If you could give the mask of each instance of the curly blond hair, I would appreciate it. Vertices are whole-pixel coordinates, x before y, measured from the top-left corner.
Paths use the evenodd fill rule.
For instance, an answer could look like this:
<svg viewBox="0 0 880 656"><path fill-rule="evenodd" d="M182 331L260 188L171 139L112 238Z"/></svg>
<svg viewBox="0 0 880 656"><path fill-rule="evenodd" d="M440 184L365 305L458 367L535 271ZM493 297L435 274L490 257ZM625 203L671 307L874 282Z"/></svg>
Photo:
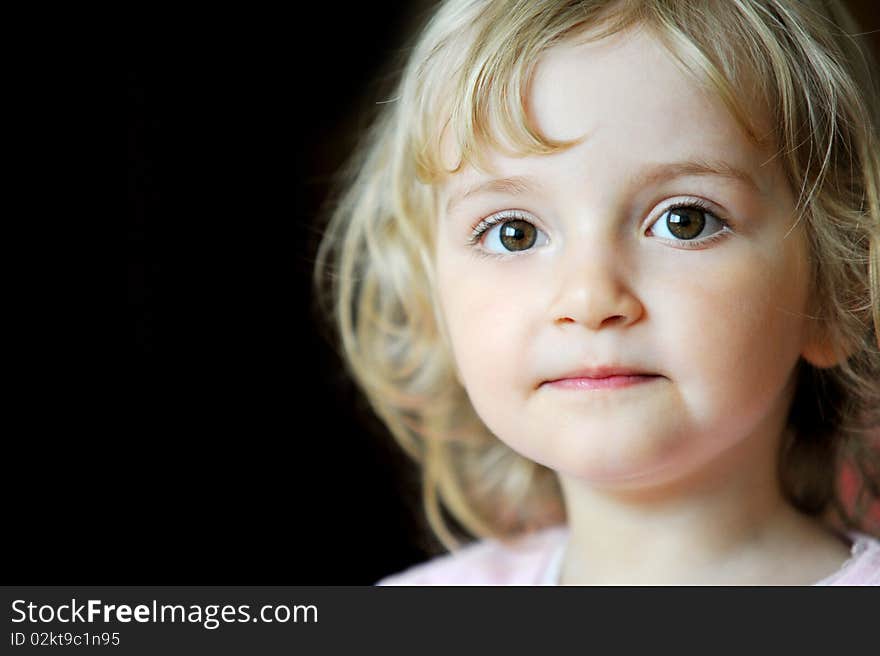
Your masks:
<svg viewBox="0 0 880 656"><path fill-rule="evenodd" d="M457 549L465 533L504 540L564 520L565 512L555 473L518 455L489 432L475 412L458 378L435 294L433 251L437 183L453 172L441 161L440 136L447 128L455 138L463 163L481 167L486 145L521 154L555 153L571 144L549 140L530 126L525 107L526 90L537 61L547 49L565 39L599 39L639 25L658 37L686 73L716 92L752 139L772 139L792 190L798 191L796 214L808 226L814 327L834 345L834 366L822 369L800 360L796 391L779 459L779 478L784 493L794 506L811 515L832 512L845 527L876 531L864 523L865 502L880 497L880 457L875 428L880 424L880 155L878 136L880 92L870 51L858 42L856 24L841 3L825 0L579 0L536 2L529 0L451 0L440 4L414 43L392 98L379 104L378 115L342 175L315 259L316 312L338 342L346 368L392 435L421 466L423 506L432 530L447 549ZM861 485L856 503L842 503L839 476L845 462L858 472ZM756 102L773 120L773 134L760 136L751 111Z"/></svg>

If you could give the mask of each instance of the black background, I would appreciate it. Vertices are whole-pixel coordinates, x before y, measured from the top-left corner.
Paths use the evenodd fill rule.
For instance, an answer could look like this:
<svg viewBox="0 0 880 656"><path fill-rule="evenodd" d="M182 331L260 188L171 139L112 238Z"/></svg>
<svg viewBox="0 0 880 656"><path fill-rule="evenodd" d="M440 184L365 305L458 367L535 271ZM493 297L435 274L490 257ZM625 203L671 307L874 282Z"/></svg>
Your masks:
<svg viewBox="0 0 880 656"><path fill-rule="evenodd" d="M161 563L167 581L296 584L368 584L425 556L432 545L420 538L417 471L379 425L343 372L335 351L314 320L310 281L317 240L316 218L323 210L334 177L389 85L412 21L420 19L417 4L404 10L345 3L297 17L216 15L205 19L197 34L173 35L174 55L157 48L129 69L129 193L132 215L128 239L130 347L128 432L139 434L150 447L144 459L156 470L154 481L141 464L134 469L141 485L157 494L141 516L122 528L127 548L151 559L149 580Z"/></svg>
<svg viewBox="0 0 880 656"><path fill-rule="evenodd" d="M108 228L99 227L75 191L90 174L78 169L92 135L70 118L89 115L88 126L115 127L119 101L92 102L61 48L50 59L68 82L42 110L49 116L69 116L60 129L74 134L79 149L55 148L49 169L62 180L45 195L69 210L44 225L39 211L32 213L39 234L34 246L53 267L27 269L41 293L27 297L35 320L25 320L22 341L9 346L26 360L7 401L21 417L11 423L4 466L8 576L17 584L296 585L365 585L432 554L438 545L426 535L419 505L417 472L385 432L341 370L339 358L313 321L310 281L316 238L315 224L336 173L381 99L389 98L395 66L412 26L423 22L425 2L383 6L366 3L310 7L300 15L212 10L204 15L146 14L115 30L116 46L91 53L97 65L113 68L124 58L127 123L125 232L116 204ZM125 300L125 318L93 319L83 278ZM95 251L123 261L106 268L88 266ZM112 202L119 178L91 185ZM859 10L867 27L880 27L872 9ZM125 297L116 283L121 269L128 271ZM30 85L48 87L47 78L33 78ZM100 269L80 278L74 270Z"/></svg>

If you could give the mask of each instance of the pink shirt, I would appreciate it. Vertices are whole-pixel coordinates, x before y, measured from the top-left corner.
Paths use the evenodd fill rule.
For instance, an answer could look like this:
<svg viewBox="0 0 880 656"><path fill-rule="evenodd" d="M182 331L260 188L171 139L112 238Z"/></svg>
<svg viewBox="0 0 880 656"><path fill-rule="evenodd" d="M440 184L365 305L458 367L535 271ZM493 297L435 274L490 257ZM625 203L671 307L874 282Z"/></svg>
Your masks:
<svg viewBox="0 0 880 656"><path fill-rule="evenodd" d="M507 546L495 540L481 540L462 547L459 551L442 555L380 580L377 585L557 585L569 529L564 525L558 525L518 539L514 544ZM831 585L880 585L880 540L859 532L848 532L851 543L851 556L836 572L813 584L818 586Z"/></svg>

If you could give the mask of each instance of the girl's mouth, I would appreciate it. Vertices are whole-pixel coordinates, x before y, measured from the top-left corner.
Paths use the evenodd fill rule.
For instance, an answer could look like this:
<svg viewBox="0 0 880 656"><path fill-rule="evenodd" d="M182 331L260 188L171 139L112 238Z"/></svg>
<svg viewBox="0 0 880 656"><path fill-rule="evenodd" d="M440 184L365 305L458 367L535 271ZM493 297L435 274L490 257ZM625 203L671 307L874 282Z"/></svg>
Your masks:
<svg viewBox="0 0 880 656"><path fill-rule="evenodd" d="M613 375L605 377L592 378L590 377L578 377L566 378L545 382L544 385L559 389L588 390L617 389L647 383L663 377L658 375L637 374L635 375Z"/></svg>

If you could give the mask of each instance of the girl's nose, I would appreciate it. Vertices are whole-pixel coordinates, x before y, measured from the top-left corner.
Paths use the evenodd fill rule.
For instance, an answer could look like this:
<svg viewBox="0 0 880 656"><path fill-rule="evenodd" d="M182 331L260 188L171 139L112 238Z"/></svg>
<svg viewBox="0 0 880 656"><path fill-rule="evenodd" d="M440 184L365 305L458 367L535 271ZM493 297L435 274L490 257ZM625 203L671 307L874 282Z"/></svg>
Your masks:
<svg viewBox="0 0 880 656"><path fill-rule="evenodd" d="M577 261L569 264L560 279L557 295L551 309L551 316L557 326L569 323L581 324L594 331L611 326L623 327L639 321L645 310L628 282L624 262L609 248L603 253L596 253L595 248L587 255L582 253Z"/></svg>

